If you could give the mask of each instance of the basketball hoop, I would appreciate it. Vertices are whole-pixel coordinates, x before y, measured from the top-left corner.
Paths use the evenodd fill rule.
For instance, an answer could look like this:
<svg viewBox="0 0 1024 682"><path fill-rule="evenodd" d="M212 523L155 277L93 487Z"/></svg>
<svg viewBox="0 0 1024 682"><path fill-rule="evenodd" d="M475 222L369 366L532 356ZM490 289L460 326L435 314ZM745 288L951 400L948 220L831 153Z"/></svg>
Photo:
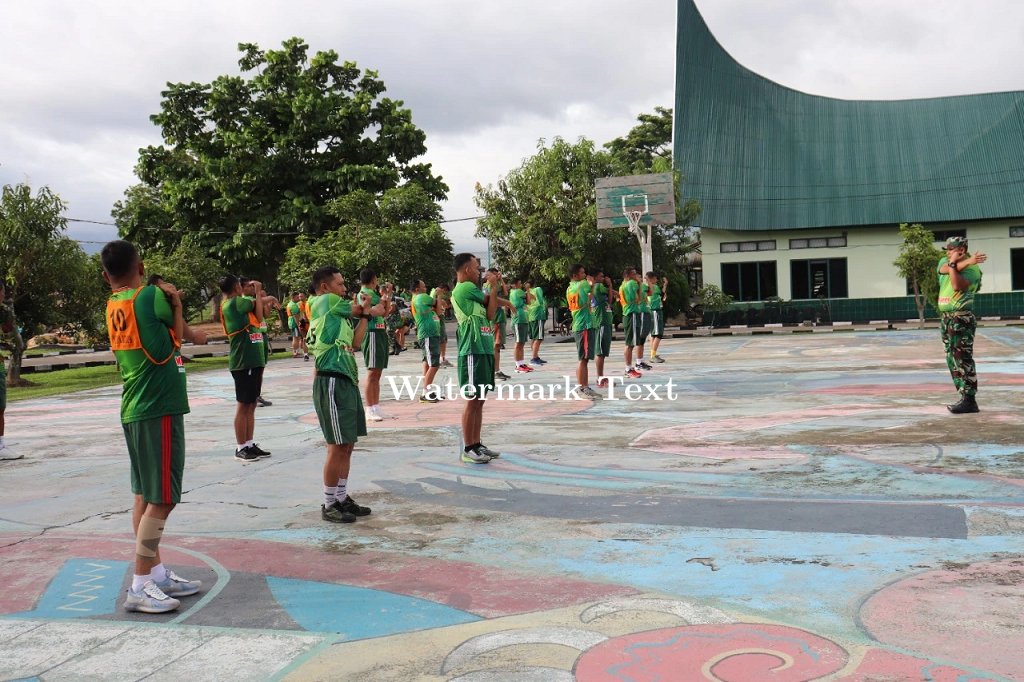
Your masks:
<svg viewBox="0 0 1024 682"><path fill-rule="evenodd" d="M640 234L639 225L644 213L643 211L636 210L634 211L627 211L623 213L628 222L630 232L634 234Z"/></svg>

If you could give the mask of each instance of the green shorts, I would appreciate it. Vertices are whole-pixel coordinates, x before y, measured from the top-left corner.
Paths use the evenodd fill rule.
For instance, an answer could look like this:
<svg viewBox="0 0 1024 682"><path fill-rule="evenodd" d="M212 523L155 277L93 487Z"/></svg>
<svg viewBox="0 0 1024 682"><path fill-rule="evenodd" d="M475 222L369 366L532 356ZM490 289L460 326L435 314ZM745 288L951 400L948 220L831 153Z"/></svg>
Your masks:
<svg viewBox="0 0 1024 682"><path fill-rule="evenodd" d="M660 339L664 337L665 321L664 311L661 309L656 310L651 310L651 316L652 320L650 333L651 337Z"/></svg>
<svg viewBox="0 0 1024 682"><path fill-rule="evenodd" d="M501 321L493 324L495 343L495 348L505 349L505 340L507 336L507 321Z"/></svg>
<svg viewBox="0 0 1024 682"><path fill-rule="evenodd" d="M425 337L418 340L419 342L422 354L422 360L426 363L428 367L440 367L440 339L437 335L430 337Z"/></svg>
<svg viewBox="0 0 1024 682"><path fill-rule="evenodd" d="M494 378L495 368L493 354L478 354L476 355L459 355L457 368L460 388L467 387L464 394L470 397L483 397L495 388Z"/></svg>
<svg viewBox="0 0 1024 682"><path fill-rule="evenodd" d="M643 328L642 314L638 312L623 315L623 326L625 338L625 347L631 347L643 344L642 335L642 326Z"/></svg>
<svg viewBox="0 0 1024 682"><path fill-rule="evenodd" d="M363 338L362 345L362 350L366 369L386 369L388 365L390 346L389 336L386 330L374 331L367 330Z"/></svg>
<svg viewBox="0 0 1024 682"><path fill-rule="evenodd" d="M131 489L133 494L142 496L145 502L157 504L176 504L180 502L185 455L184 415L170 415L124 424L123 429L129 453Z"/></svg>
<svg viewBox="0 0 1024 682"><path fill-rule="evenodd" d="M447 336L446 326L444 318L439 319L439 326L440 332L439 336L441 344L446 344L448 340L448 334Z"/></svg>
<svg viewBox="0 0 1024 682"><path fill-rule="evenodd" d="M613 328L611 323L604 323L595 329L595 356L609 357L610 352Z"/></svg>
<svg viewBox="0 0 1024 682"><path fill-rule="evenodd" d="M543 320L536 320L534 321L528 321L529 340L543 340Z"/></svg>
<svg viewBox="0 0 1024 682"><path fill-rule="evenodd" d="M364 409L359 390L350 377L343 374L328 372L318 372L313 384L313 400L315 409L324 437L328 444L338 445L357 442L358 437L367 435Z"/></svg>
<svg viewBox="0 0 1024 682"><path fill-rule="evenodd" d="M573 332L575 340L577 352L578 361L591 360L595 358L595 329L588 329L586 330Z"/></svg>
<svg viewBox="0 0 1024 682"><path fill-rule="evenodd" d="M530 333L529 322L517 323L513 324L514 339L516 344L526 343L530 338Z"/></svg>
<svg viewBox="0 0 1024 682"><path fill-rule="evenodd" d="M652 329L652 316L651 312L641 312L642 322L641 333L638 345L644 345Z"/></svg>

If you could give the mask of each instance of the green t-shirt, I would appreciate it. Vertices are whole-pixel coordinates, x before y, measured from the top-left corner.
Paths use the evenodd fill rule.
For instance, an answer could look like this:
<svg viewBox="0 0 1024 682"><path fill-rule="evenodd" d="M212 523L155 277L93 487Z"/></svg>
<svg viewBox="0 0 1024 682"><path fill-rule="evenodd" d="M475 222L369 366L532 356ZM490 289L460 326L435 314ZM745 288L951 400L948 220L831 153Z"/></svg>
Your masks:
<svg viewBox="0 0 1024 682"><path fill-rule="evenodd" d="M650 293L646 284L647 283L638 283L638 291L640 296L639 305L639 311L642 313L648 313L651 311L650 300Z"/></svg>
<svg viewBox="0 0 1024 682"><path fill-rule="evenodd" d="M412 302L413 313L417 330L417 339L421 339L440 336L440 321L433 308L435 304L435 299L424 293L415 295Z"/></svg>
<svg viewBox="0 0 1024 682"><path fill-rule="evenodd" d="M297 301L289 301L286 306L286 310L288 311L288 320L289 328L295 328L298 322L298 318L301 312L301 307Z"/></svg>
<svg viewBox="0 0 1024 682"><path fill-rule="evenodd" d="M608 287L602 283L596 283L593 288L594 297L598 305L594 308L594 318L595 328L599 323L602 325L608 325L613 323L613 313L611 305L608 299L609 293ZM602 316L599 319L598 315Z"/></svg>
<svg viewBox="0 0 1024 682"><path fill-rule="evenodd" d="M123 381L121 421L126 424L171 415L187 414L189 410L185 369L180 354L174 345L171 333L174 318L172 309L162 290L154 286L144 286L135 299L133 309L142 349L114 351ZM121 290L110 297L112 301L130 300L135 294L135 289Z"/></svg>
<svg viewBox="0 0 1024 682"><path fill-rule="evenodd" d="M496 310L495 316L493 321L496 325L506 321L506 314L504 308L499 306ZM490 288L488 284L483 284L482 290L484 293L486 295L490 293ZM500 291L499 294L500 297Z"/></svg>
<svg viewBox="0 0 1024 682"><path fill-rule="evenodd" d="M266 353L263 334L258 323L251 320L250 315L254 310L254 301L241 296L235 296L224 300L221 307L223 324L230 341L228 370L233 371L263 367L266 365Z"/></svg>
<svg viewBox="0 0 1024 682"><path fill-rule="evenodd" d="M527 309L528 317L528 321L532 322L540 320L546 319L546 311L543 297L543 293L539 287L535 287L529 291L534 297L534 301L528 305Z"/></svg>
<svg viewBox="0 0 1024 682"><path fill-rule="evenodd" d="M573 321L572 328L573 332L580 332L593 328L593 324L590 309L590 301L591 289L589 283L585 279L568 283L566 294Z"/></svg>
<svg viewBox="0 0 1024 682"><path fill-rule="evenodd" d="M367 333L376 332L387 333L387 326L384 316L375 316L367 321ZM379 305L380 297L377 291L366 287L361 287L360 294L367 294L371 296L371 306Z"/></svg>
<svg viewBox="0 0 1024 682"><path fill-rule="evenodd" d="M619 290L620 296L620 301L624 301L623 308L623 314L627 315L641 312L639 286L635 280L630 279L624 281Z"/></svg>
<svg viewBox="0 0 1024 682"><path fill-rule="evenodd" d="M662 309L662 299L661 290L659 285L653 285L649 298L649 306L652 311Z"/></svg>
<svg viewBox="0 0 1024 682"><path fill-rule="evenodd" d="M486 310L483 305L485 298L483 291L474 283L466 281L458 284L452 292L451 300L458 324L458 356L477 355L493 355L494 351L493 329L486 316Z"/></svg>
<svg viewBox="0 0 1024 682"><path fill-rule="evenodd" d="M330 372L347 376L358 386L358 370L352 342L354 331L350 321L353 303L331 293L316 296L309 301L311 320L307 340L309 348L315 359L315 366L318 372Z"/></svg>
<svg viewBox="0 0 1024 682"><path fill-rule="evenodd" d="M511 318L512 324L524 323L528 323L528 316L526 308L526 303L527 299L526 292L519 288L509 291L509 300L513 307L513 312Z"/></svg>
<svg viewBox="0 0 1024 682"><path fill-rule="evenodd" d="M939 263L939 291L938 304L939 312L949 312L968 311L972 310L974 297L981 285L982 275L980 267L976 265L969 266L960 272L961 276L968 281L969 285L968 289L960 292L955 291L951 277L941 272L941 268L949 262L944 256Z"/></svg>

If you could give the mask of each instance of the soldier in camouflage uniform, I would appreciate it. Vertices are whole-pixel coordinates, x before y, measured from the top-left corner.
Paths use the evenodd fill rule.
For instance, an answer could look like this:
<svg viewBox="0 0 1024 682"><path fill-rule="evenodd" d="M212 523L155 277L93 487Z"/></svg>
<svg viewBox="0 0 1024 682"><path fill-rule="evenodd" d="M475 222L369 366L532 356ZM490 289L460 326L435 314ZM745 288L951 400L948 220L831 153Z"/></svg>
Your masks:
<svg viewBox="0 0 1024 682"><path fill-rule="evenodd" d="M939 292L938 307L941 314L941 331L947 362L954 384L961 396L960 402L947 406L952 414L974 413L979 411L976 399L978 385L973 350L973 345L977 322L973 310L974 297L981 285L982 273L978 265L987 261L987 256L979 252L970 257L966 237L950 237L946 244L946 257L939 262Z"/></svg>

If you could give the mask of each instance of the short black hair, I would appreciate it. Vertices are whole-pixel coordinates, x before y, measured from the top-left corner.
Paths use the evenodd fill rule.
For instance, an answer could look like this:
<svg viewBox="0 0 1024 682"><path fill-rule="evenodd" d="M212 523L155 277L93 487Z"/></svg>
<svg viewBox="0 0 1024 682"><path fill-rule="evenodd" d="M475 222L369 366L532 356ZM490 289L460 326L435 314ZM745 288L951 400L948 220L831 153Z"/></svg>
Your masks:
<svg viewBox="0 0 1024 682"><path fill-rule="evenodd" d="M649 278L655 278L655 276L656 276L654 271L649 271L646 273L646 277Z"/></svg>
<svg viewBox="0 0 1024 682"><path fill-rule="evenodd" d="M369 286L377 275L375 271L371 268L368 267L361 270L359 274L360 283L364 286Z"/></svg>
<svg viewBox="0 0 1024 682"><path fill-rule="evenodd" d="M626 267L628 268L624 269L623 274L624 278L630 277L633 273L637 272L636 271L635 267Z"/></svg>
<svg viewBox="0 0 1024 682"><path fill-rule="evenodd" d="M332 279L336 274L340 274L340 270L336 267L331 265L323 266L314 271L312 278L313 288L314 291L318 290L323 283Z"/></svg>
<svg viewBox="0 0 1024 682"><path fill-rule="evenodd" d="M496 274L497 274L501 273L499 269L494 267L487 268L487 272L492 272Z"/></svg>
<svg viewBox="0 0 1024 682"><path fill-rule="evenodd" d="M101 251L101 259L105 272L111 277L116 279L125 276L136 264L139 258L138 249L130 242L118 239L107 243Z"/></svg>
<svg viewBox="0 0 1024 682"><path fill-rule="evenodd" d="M569 276L571 277L576 275L581 270L585 272L585 268L582 264L578 263L573 263L569 268Z"/></svg>
<svg viewBox="0 0 1024 682"><path fill-rule="evenodd" d="M413 280L412 280L408 289L410 291L412 291L418 288L420 283L423 281L419 279L415 279Z"/></svg>
<svg viewBox="0 0 1024 682"><path fill-rule="evenodd" d="M162 275L156 274L151 274L147 279L147 285L155 285L159 282L164 281Z"/></svg>
<svg viewBox="0 0 1024 682"><path fill-rule="evenodd" d="M239 277L239 282L243 288L249 284L252 280L250 278L244 277Z"/></svg>
<svg viewBox="0 0 1024 682"><path fill-rule="evenodd" d="M230 273L222 277L219 283L219 288L225 295L233 292L236 286L240 283L238 277Z"/></svg>
<svg viewBox="0 0 1024 682"><path fill-rule="evenodd" d="M307 289L307 295L311 296L315 296L315 290L314 285L310 284Z"/></svg>
<svg viewBox="0 0 1024 682"><path fill-rule="evenodd" d="M593 276L602 275L603 275L604 271L600 268L595 268L594 270L589 273Z"/></svg>
<svg viewBox="0 0 1024 682"><path fill-rule="evenodd" d="M475 258L475 255L470 253L461 253L456 255L454 259L454 267L456 271L460 270L468 263Z"/></svg>
<svg viewBox="0 0 1024 682"><path fill-rule="evenodd" d="M513 285L518 284L522 282L521 278L517 277L513 277L510 281L510 284Z"/></svg>

